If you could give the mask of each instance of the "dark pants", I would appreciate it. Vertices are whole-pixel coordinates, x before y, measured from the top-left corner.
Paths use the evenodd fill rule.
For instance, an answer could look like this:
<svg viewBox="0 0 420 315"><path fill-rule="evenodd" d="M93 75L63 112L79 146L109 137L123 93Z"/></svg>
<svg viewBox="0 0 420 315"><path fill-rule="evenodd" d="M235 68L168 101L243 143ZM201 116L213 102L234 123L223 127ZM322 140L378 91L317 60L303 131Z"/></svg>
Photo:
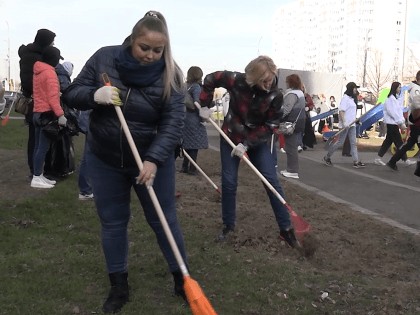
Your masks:
<svg viewBox="0 0 420 315"><path fill-rule="evenodd" d="M222 216L223 224L234 226L236 223L236 196L238 181L238 169L240 160L237 156L231 157L232 148L225 140L221 138L220 143L220 149L222 168ZM284 196L283 192L276 174L275 166L275 162L271 153L269 144L263 144L254 148L250 148L247 152L249 159L253 164L281 196ZM280 229L285 229L291 227L290 215L287 209L271 191L264 185L267 193L278 225Z"/></svg>
<svg viewBox="0 0 420 315"><path fill-rule="evenodd" d="M28 132L27 153L27 160L31 175L34 173L33 158L35 147L35 143L36 139L35 134L35 127L33 121L33 113L25 115L25 120L28 125Z"/></svg>
<svg viewBox="0 0 420 315"><path fill-rule="evenodd" d="M403 143L399 129L398 125L388 124L387 125L387 134L385 139L382 144L378 153L378 157L383 157L390 147L391 147L392 143L394 143L397 149L401 147ZM407 155L404 153L401 158L405 161L406 159L407 161Z"/></svg>
<svg viewBox="0 0 420 315"><path fill-rule="evenodd" d="M90 151L88 144L85 151L89 173L96 205L101 224L101 237L108 273L122 273L127 271L128 243L127 227L130 217L131 192L133 187L138 197L146 219L149 225L155 233L158 244L169 266L171 272L176 271L179 267L176 259L158 216L151 198L145 185L136 184L136 178L139 174L138 167L115 167L105 163ZM182 231L178 222L175 201L175 169L174 156L170 155L164 165L158 168L154 182L153 187L176 243L185 263L187 264ZM142 217L137 213L138 218Z"/></svg>
<svg viewBox="0 0 420 315"><path fill-rule="evenodd" d="M420 129L413 125L411 126L410 127L410 136L407 141L403 146L399 147L397 147L397 151L392 157L389 162L391 164L396 164L399 160L404 158L404 155L406 158L406 152L409 150L417 143L420 149L420 143L419 139L420 135Z"/></svg>

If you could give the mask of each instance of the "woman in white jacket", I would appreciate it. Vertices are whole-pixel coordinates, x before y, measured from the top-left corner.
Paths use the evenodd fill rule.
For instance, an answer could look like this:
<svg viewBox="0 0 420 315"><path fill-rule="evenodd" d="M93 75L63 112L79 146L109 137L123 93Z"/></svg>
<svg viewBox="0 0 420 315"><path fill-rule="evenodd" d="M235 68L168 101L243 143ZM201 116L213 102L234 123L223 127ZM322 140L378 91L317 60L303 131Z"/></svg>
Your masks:
<svg viewBox="0 0 420 315"><path fill-rule="evenodd" d="M399 99L398 97L401 91L401 84L398 82L393 82L389 93L384 105L383 114L384 112L384 122L387 126L387 135L380 148L378 154L379 157L375 159L374 163L378 165L386 165L381 159L389 149L394 142L396 148L400 148L403 144L403 143L399 129L404 130L408 129L407 128L405 123L405 119L403 115L403 107L402 98ZM406 153L401 159L408 165L414 164L415 163L407 159ZM397 170L396 166L392 170Z"/></svg>

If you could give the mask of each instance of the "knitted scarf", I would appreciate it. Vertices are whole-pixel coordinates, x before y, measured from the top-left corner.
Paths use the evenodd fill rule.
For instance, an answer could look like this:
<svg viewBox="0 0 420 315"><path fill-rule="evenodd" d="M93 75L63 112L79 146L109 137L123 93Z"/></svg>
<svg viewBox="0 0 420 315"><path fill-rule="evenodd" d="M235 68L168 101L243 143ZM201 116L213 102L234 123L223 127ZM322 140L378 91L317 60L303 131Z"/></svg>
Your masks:
<svg viewBox="0 0 420 315"><path fill-rule="evenodd" d="M133 57L129 51L130 47L125 48L123 46L117 53L115 58L116 64L116 68L119 74L121 80L124 85L129 86L139 86L141 87L150 85L157 81L162 75L165 67L165 62L163 58L153 63L145 65L141 65L138 60Z"/></svg>

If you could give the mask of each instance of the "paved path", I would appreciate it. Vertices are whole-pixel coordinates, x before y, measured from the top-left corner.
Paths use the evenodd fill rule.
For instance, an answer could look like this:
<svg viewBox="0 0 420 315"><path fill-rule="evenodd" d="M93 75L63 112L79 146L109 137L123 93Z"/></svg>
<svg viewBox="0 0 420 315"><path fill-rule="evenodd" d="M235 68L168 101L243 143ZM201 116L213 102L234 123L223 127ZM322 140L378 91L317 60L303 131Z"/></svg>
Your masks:
<svg viewBox="0 0 420 315"><path fill-rule="evenodd" d="M287 180L336 202L346 203L354 210L370 215L378 219L416 234L420 236L420 177L414 176L415 165L407 166L401 161L397 164L400 171L394 172L385 166L378 166L373 163L377 156L377 152L369 152L360 148L359 153L360 159L366 164L366 168L360 169L354 169L351 157L343 157L339 148L332 157L333 167L328 167L321 161L325 153L323 149L324 143L318 143L313 149L309 149L299 154L299 180L290 179L280 176L281 181ZM211 126L207 126L210 145L210 149L219 150L219 133ZM280 169L284 169L286 165L286 155L278 151L278 164ZM387 161L391 156L389 152L384 156L383 161Z"/></svg>

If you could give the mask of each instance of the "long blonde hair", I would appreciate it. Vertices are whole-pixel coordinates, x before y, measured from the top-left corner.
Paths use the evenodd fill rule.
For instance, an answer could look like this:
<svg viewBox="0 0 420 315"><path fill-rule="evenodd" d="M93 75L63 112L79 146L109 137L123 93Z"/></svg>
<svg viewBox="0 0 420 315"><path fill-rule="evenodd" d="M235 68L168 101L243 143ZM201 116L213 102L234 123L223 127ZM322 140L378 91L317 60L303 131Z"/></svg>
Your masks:
<svg viewBox="0 0 420 315"><path fill-rule="evenodd" d="M173 59L170 42L169 34L166 21L164 17L160 12L154 11L148 11L143 18L139 20L133 28L130 37L130 45L132 46L136 38L143 35L144 29L160 33L165 36L166 40L162 58L163 57L165 62L164 79L164 89L163 98L165 102L169 101L172 90L179 92L181 92L185 89L184 84L184 77L181 69Z"/></svg>

